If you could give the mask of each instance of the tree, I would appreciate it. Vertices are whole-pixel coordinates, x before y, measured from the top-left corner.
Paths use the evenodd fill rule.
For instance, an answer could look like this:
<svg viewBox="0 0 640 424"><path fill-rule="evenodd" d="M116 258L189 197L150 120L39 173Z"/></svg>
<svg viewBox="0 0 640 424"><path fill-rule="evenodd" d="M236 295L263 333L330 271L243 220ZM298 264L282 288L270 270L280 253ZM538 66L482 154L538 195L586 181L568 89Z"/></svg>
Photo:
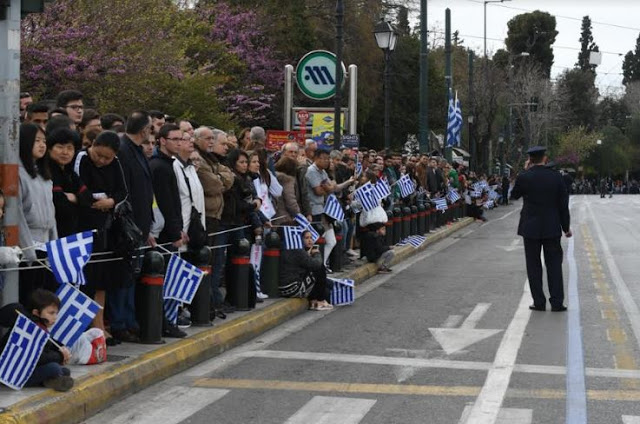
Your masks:
<svg viewBox="0 0 640 424"><path fill-rule="evenodd" d="M627 85L627 84L635 82L640 80L640 34L636 41L635 51L628 51L625 56L622 67L623 71L623 84Z"/></svg>
<svg viewBox="0 0 640 424"><path fill-rule="evenodd" d="M598 90L595 86L595 73L588 70L585 71L579 68L564 71L559 77L557 83L561 90L565 91L567 95L564 99L564 109L568 115L568 127L581 126L592 129L596 126Z"/></svg>
<svg viewBox="0 0 640 424"><path fill-rule="evenodd" d="M524 52L531 54L529 60L538 63L543 74L548 78L554 60L554 56L552 46L558 33L556 30L556 21L555 17L546 12L534 11L534 12L517 15L508 22L508 35L505 41L508 50L511 55L518 55Z"/></svg>
<svg viewBox="0 0 640 424"><path fill-rule="evenodd" d="M602 128L606 126L615 126L624 130L627 125L627 117L630 113L629 109L623 99L618 99L610 97L604 97L597 106L598 112L598 126Z"/></svg>
<svg viewBox="0 0 640 424"><path fill-rule="evenodd" d="M583 17L580 41L581 45L581 48L576 66L583 71L588 71L595 72L597 65L593 64L590 64L590 52L599 52L599 47L595 43L593 37L591 20L588 15Z"/></svg>
<svg viewBox="0 0 640 424"><path fill-rule="evenodd" d="M584 127L578 126L570 130L559 138L559 143L557 147L555 159L557 163L576 166L586 159L597 146L597 140L601 138L600 134L590 131Z"/></svg>
<svg viewBox="0 0 640 424"><path fill-rule="evenodd" d="M599 175L606 176L621 176L631 169L634 157L637 153L637 149L632 146L629 140L618 127L608 126L601 130L601 145L595 147L587 158L587 162L592 168L597 170Z"/></svg>

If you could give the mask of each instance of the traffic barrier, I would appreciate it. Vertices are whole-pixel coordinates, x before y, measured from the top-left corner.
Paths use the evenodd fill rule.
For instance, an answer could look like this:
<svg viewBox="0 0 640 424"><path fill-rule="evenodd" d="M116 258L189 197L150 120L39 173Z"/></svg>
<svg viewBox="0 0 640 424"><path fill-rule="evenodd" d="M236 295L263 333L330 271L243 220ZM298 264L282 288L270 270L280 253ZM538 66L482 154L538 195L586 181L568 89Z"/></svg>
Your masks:
<svg viewBox="0 0 640 424"><path fill-rule="evenodd" d="M140 280L135 292L136 298L136 315L140 328L140 342L144 344L163 344L162 334L164 317L163 298L163 289L165 266L163 255L156 251L147 251L144 256Z"/></svg>
<svg viewBox="0 0 640 424"><path fill-rule="evenodd" d="M280 237L276 231L271 231L265 238L265 248L261 265L260 276L260 281L262 292L266 294L271 298L279 297L278 285L279 275L279 268L281 252L281 241Z"/></svg>
<svg viewBox="0 0 640 424"><path fill-rule="evenodd" d="M425 234L427 231L425 230L426 226L426 212L424 204L419 204L417 208L418 208L418 234L421 235Z"/></svg>
<svg viewBox="0 0 640 424"><path fill-rule="evenodd" d="M386 211L387 215L387 222L385 223L386 231L385 242L386 240L386 245L389 246L393 245L393 238L394 234L393 227L393 213L391 210L387 210L389 211Z"/></svg>
<svg viewBox="0 0 640 424"><path fill-rule="evenodd" d="M408 207L403 207L402 210L402 239L403 239L407 238L410 234L411 209Z"/></svg>
<svg viewBox="0 0 640 424"><path fill-rule="evenodd" d="M330 254L329 259L329 266L333 272L339 272L342 270L344 261L344 252L342 240L343 240L342 224L336 220L333 224L336 243Z"/></svg>
<svg viewBox="0 0 640 424"><path fill-rule="evenodd" d="M231 253L227 268L226 277L227 301L241 311L246 311L255 308L256 296L255 285L253 279L253 267L250 262L250 243L246 238L242 238L235 243L231 248Z"/></svg>
<svg viewBox="0 0 640 424"><path fill-rule="evenodd" d="M189 251L187 256L190 262L204 272L205 274L196 292L189 309L191 316L190 318L193 325L199 327L207 327L212 325L210 317L211 301L211 274L212 268L210 264L211 256L211 249L207 246L205 246L196 251Z"/></svg>
<svg viewBox="0 0 640 424"><path fill-rule="evenodd" d="M397 244L401 239L402 235L402 213L400 207L393 208L393 245Z"/></svg>
<svg viewBox="0 0 640 424"><path fill-rule="evenodd" d="M410 231L410 235L414 235L418 234L418 210L417 206L413 205L410 209L411 209Z"/></svg>
<svg viewBox="0 0 640 424"><path fill-rule="evenodd" d="M432 206L430 206L429 213L429 227L430 231L434 230L437 226L437 215L438 211Z"/></svg>

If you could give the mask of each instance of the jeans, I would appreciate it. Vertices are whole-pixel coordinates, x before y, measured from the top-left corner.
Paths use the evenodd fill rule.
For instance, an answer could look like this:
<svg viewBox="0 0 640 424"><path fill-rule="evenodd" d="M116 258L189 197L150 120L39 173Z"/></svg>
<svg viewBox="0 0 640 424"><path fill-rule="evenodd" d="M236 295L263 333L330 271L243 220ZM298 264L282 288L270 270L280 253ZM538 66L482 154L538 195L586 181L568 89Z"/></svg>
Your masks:
<svg viewBox="0 0 640 424"><path fill-rule="evenodd" d="M222 271L226 263L226 255L227 247L222 248L215 248L213 251L213 262L211 280L211 301L212 305L218 305L223 303L224 299L220 290ZM233 244L244 237L244 229L238 229L234 231L227 231L220 234L216 234L214 237L213 247L228 244ZM221 224L219 227L218 232L227 230L233 228L234 226Z"/></svg>
<svg viewBox="0 0 640 424"><path fill-rule="evenodd" d="M135 310L135 285L131 285L130 287L126 287L113 289L107 291L106 304L106 308L110 318L111 331L121 331L129 329L139 329L136 319Z"/></svg>
<svg viewBox="0 0 640 424"><path fill-rule="evenodd" d="M349 250L351 245L351 241L353 236L355 227L354 223L353 218L346 218L341 225L343 225L342 229L343 239L342 238L343 243L344 251Z"/></svg>
<svg viewBox="0 0 640 424"><path fill-rule="evenodd" d="M376 262L377 265L380 269L380 267L384 267L389 268L389 266L395 254L394 254L393 250L388 250L384 252L383 252Z"/></svg>
<svg viewBox="0 0 640 424"><path fill-rule="evenodd" d="M55 362L51 362L43 365L36 366L32 374L26 382L25 387L36 387L41 386L44 381L54 378L62 376L70 376L70 370L66 368Z"/></svg>

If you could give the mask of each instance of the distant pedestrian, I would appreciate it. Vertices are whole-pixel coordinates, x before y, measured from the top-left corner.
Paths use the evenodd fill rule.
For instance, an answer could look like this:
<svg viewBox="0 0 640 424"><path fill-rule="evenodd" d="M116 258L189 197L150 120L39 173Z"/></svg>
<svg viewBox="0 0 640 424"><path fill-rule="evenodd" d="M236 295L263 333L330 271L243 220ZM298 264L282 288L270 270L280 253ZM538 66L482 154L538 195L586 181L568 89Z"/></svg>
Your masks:
<svg viewBox="0 0 640 424"><path fill-rule="evenodd" d="M559 172L544 166L547 158L544 147L537 146L528 149L529 159L525 165L525 171L518 175L512 193L514 199L525 198L517 231L524 239L527 272L533 303L529 309L543 312L546 308L546 299L543 291L542 276L541 249L544 249L544 253L552 311L565 311L562 269L563 252L560 241L562 233L571 238L569 200L565 184Z"/></svg>

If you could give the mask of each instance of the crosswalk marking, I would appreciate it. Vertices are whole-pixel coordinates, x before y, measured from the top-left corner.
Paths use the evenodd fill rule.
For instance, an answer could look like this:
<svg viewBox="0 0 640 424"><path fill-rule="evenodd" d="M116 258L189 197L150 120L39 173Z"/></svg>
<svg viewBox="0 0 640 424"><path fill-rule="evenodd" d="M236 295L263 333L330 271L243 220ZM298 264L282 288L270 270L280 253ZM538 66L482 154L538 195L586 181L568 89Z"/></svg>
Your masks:
<svg viewBox="0 0 640 424"><path fill-rule="evenodd" d="M134 422L138 424L178 424L208 405L212 404L226 395L230 391L223 389L210 389L178 386L170 389L160 394L150 401L139 404L134 408L128 409L116 416L99 414L86 422L88 424L98 424L102 423L117 424L126 424Z"/></svg>
<svg viewBox="0 0 640 424"><path fill-rule="evenodd" d="M623 415L622 418L623 424L640 424L640 416L633 416Z"/></svg>
<svg viewBox="0 0 640 424"><path fill-rule="evenodd" d="M532 424L532 409L527 409L501 408L498 414L496 424ZM460 423L465 422L468 416L471 411L472 406L468 404L465 408L461 418Z"/></svg>
<svg viewBox="0 0 640 424"><path fill-rule="evenodd" d="M284 424L332 424L336 423L345 424L358 424L375 404L377 400L367 399L316 396L291 416Z"/></svg>

